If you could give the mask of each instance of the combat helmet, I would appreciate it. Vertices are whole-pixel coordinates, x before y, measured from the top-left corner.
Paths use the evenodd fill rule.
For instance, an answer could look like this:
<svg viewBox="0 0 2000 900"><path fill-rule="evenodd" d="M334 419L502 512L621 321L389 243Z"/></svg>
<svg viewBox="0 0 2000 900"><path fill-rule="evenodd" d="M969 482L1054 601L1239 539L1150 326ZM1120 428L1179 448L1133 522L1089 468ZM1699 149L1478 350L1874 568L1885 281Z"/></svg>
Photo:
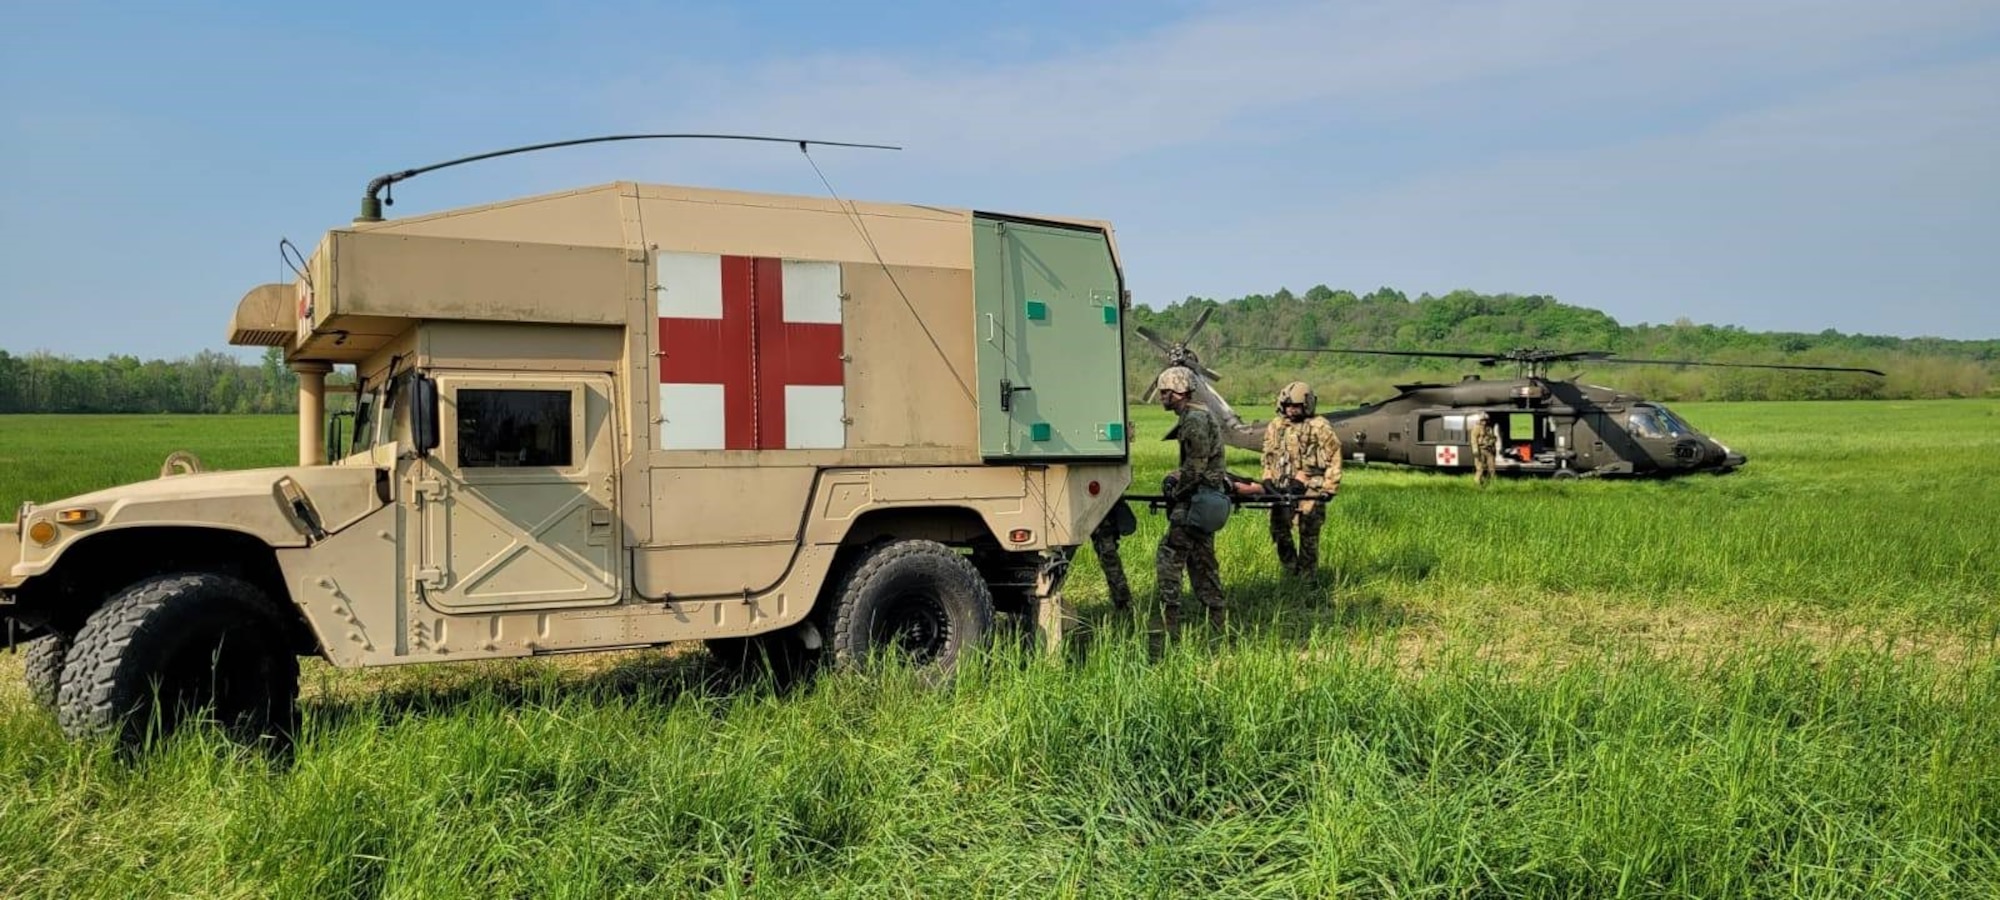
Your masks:
<svg viewBox="0 0 2000 900"><path fill-rule="evenodd" d="M1274 408L1281 416L1284 412L1283 407L1288 404L1303 405L1307 417L1316 414L1317 398L1310 385L1301 381L1293 381L1279 391Z"/></svg>
<svg viewBox="0 0 2000 900"><path fill-rule="evenodd" d="M1186 394L1194 393L1194 374L1190 369L1180 366L1173 366L1161 372L1156 383L1157 390L1161 392L1169 391Z"/></svg>

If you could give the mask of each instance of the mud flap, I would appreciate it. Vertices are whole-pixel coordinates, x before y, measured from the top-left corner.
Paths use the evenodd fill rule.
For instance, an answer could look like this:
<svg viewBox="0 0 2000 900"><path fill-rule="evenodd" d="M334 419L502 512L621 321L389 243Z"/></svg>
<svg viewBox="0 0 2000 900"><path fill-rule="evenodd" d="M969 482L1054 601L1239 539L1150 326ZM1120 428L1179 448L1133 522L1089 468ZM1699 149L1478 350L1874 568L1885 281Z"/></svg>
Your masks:
<svg viewBox="0 0 2000 900"><path fill-rule="evenodd" d="M1068 575L1070 563L1070 550L1044 550L1044 558L1036 573L1034 596L1036 637L1045 652L1052 654L1059 653L1065 633L1077 620L1075 610L1062 596L1061 589Z"/></svg>

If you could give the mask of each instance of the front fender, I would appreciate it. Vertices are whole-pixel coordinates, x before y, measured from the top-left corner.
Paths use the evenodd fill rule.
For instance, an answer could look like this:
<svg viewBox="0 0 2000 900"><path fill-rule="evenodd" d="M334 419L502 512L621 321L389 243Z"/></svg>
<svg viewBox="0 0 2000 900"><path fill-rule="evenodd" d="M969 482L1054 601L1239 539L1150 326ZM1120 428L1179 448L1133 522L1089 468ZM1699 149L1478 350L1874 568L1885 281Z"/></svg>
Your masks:
<svg viewBox="0 0 2000 900"><path fill-rule="evenodd" d="M337 532L384 504L376 490L377 470L367 467L325 466L260 469L173 476L118 487L31 507L14 529L11 541L18 553L0 560L13 562L0 582L11 588L53 569L66 550L86 538L112 531L140 528L181 527L216 529L246 534L271 547L303 547L314 540L281 489L287 480L304 494L327 533ZM55 538L43 545L22 536L33 523L45 520L57 525ZM73 509L89 510L94 518L79 524L59 524L58 512ZM0 538L1 553L10 539Z"/></svg>
<svg viewBox="0 0 2000 900"><path fill-rule="evenodd" d="M15 563L22 558L22 538L20 533L21 523L12 523L0 524L0 591L16 587L25 578L15 578L11 571Z"/></svg>

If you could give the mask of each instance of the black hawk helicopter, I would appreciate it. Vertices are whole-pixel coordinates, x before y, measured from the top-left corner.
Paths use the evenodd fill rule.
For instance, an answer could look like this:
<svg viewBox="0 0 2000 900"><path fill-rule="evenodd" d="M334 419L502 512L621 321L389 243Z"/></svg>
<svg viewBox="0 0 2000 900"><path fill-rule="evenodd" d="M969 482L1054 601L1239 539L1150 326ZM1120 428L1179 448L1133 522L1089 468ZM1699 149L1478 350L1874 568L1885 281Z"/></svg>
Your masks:
<svg viewBox="0 0 2000 900"><path fill-rule="evenodd" d="M1397 384L1398 395L1354 409L1317 413L1334 425L1347 458L1356 462L1381 462L1462 472L1474 469L1468 416L1483 412L1499 433L1495 473L1569 478L1583 476L1670 476L1698 472L1727 473L1747 463L1746 456L1693 427L1663 404L1612 388L1548 376L1553 364L1582 361L1624 365L1700 366L1845 372L1884 376L1879 370L1849 367L1616 358L1608 351L1553 351L1527 347L1498 353L1276 347L1249 347L1258 352L1323 352L1469 360L1488 368L1511 362L1517 371L1511 380L1485 380L1473 374L1456 383ZM1165 354L1169 366L1184 366L1197 373L1196 388L1200 401L1223 420L1226 442L1242 449L1261 451L1265 422L1245 422L1211 385L1223 376L1203 364L1189 344L1206 323L1213 308L1205 309L1182 341L1169 342L1142 325L1134 331Z"/></svg>

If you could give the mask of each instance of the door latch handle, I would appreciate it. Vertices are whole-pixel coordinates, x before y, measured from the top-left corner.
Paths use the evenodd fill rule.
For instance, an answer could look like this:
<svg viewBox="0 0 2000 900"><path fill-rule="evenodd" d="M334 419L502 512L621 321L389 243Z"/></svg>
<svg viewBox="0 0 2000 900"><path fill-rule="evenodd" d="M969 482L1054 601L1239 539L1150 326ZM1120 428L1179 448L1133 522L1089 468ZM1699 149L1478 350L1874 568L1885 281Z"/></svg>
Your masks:
<svg viewBox="0 0 2000 900"><path fill-rule="evenodd" d="M1013 393L1033 391L1032 387L1023 385L1019 386L1015 385L1008 379L1002 379L1000 385L1000 403L1002 411L1012 411L1012 397Z"/></svg>

